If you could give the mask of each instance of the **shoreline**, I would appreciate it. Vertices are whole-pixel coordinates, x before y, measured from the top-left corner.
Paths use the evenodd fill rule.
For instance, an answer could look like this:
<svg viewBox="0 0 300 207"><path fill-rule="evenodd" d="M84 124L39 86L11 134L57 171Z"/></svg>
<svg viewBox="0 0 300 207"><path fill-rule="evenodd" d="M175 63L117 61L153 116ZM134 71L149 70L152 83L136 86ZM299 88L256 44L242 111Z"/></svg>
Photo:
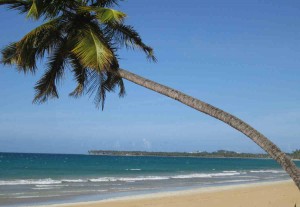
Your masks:
<svg viewBox="0 0 300 207"><path fill-rule="evenodd" d="M214 157L196 156L167 156L159 155L161 156L151 155L92 155L88 154L88 156L98 156L119 157L151 157L168 158L198 158L217 159L265 159L269 160L274 158L267 158L249 157L224 157L218 156ZM297 162L297 159L296 160Z"/></svg>
<svg viewBox="0 0 300 207"><path fill-rule="evenodd" d="M123 207L136 206L146 206L145 203L154 202L153 206L172 206L167 204L164 204L164 200L179 200L183 201L187 198L191 199L198 198L204 197L208 195L212 196L214 195L219 196L223 194L235 194L244 191L248 191L254 193L262 189L269 189L273 190L275 189L281 193L285 193L280 190L281 187L292 189L295 194L297 194L298 200L294 198L291 198L290 202L294 202L293 199L296 201L291 207L293 207L296 202L299 206L300 202L300 193L294 184L291 180L284 180L280 181L274 181L262 182L243 184L239 184L222 186L206 187L201 188L184 190L153 193L120 197L105 199L97 201L78 202L72 203L66 203L45 205L31 206L29 207L77 207L81 206L88 207L125 206ZM157 203L157 201L161 201L161 203ZM289 196L283 195L287 198ZM250 193L248 197L251 197ZM266 198L265 194L263 197ZM263 193L265 190L262 190ZM223 205L226 207L227 205ZM136 204L139 203L139 205Z"/></svg>

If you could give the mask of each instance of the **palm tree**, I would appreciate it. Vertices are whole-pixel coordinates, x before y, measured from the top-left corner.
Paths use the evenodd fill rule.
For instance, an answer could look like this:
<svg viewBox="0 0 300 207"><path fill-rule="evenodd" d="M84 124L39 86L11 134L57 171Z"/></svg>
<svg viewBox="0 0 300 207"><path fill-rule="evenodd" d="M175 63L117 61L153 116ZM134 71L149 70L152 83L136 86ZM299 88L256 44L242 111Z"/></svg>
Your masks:
<svg viewBox="0 0 300 207"><path fill-rule="evenodd" d="M113 91L118 87L120 96L124 95L125 91L123 81L125 79L176 100L199 111L222 121L246 135L277 161L290 176L300 190L300 171L288 156L262 134L243 121L232 115L213 106L173 89L146 79L120 68L116 52L120 47L139 48L144 52L150 60L156 61L152 48L144 44L138 33L130 26L123 23L126 16L123 12L108 8L117 4L119 0L0 0L0 5L6 5L10 8L25 14L27 18L38 20L43 19L44 23L25 35L20 41L12 43L2 50L2 63L6 65L15 65L20 72L33 73L37 70L36 61L47 56L47 61L45 73L35 86L36 93L33 102L42 103L52 98L58 98L57 84L61 81L66 68L70 66L78 86L71 92L69 96L77 97L87 94L95 93L95 103L103 109L106 93Z"/></svg>

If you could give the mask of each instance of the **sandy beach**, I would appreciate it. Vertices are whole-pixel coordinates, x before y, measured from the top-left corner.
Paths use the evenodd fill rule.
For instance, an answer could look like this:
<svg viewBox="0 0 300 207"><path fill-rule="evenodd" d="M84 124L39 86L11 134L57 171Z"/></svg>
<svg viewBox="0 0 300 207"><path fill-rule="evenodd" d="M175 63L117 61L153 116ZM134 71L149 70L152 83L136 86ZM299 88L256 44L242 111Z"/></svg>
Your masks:
<svg viewBox="0 0 300 207"><path fill-rule="evenodd" d="M203 189L173 192L161 193L139 196L134 196L114 199L95 202L87 202L70 204L48 205L48 207L60 206L61 207L112 207L144 207L148 206L155 207L180 207L184 206L193 207L215 207L219 206L226 207L292 207L296 204L300 206L300 193L296 186L290 181L279 181L281 182L251 184L219 187L211 187Z"/></svg>

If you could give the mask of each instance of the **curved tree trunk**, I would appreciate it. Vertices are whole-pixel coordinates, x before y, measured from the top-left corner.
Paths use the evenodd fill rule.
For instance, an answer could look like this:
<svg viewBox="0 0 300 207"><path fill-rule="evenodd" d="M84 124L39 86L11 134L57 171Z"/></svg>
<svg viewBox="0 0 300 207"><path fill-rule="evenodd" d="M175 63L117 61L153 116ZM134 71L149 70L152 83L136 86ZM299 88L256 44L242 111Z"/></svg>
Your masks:
<svg viewBox="0 0 300 207"><path fill-rule="evenodd" d="M244 134L252 140L271 156L275 160L281 165L284 170L288 173L295 183L300 191L300 170L296 166L293 161L274 144L268 139L263 135L248 124L236 117L220 109L199 100L185 94L181 92L168 87L157 83L134 74L122 69L119 69L119 73L121 77L134 83L169 97L178 101L188 106L206 114L213 117L218 119L236 129Z"/></svg>

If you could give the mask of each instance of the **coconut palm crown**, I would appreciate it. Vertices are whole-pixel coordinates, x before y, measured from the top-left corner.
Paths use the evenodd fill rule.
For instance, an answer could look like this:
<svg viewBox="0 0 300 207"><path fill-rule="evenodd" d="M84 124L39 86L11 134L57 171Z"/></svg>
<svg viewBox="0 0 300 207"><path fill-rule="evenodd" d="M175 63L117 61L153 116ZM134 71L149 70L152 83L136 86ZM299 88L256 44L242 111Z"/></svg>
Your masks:
<svg viewBox="0 0 300 207"><path fill-rule="evenodd" d="M143 43L142 39L132 26L124 24L126 14L120 11L109 8L118 4L118 0L15 0L0 0L0 5L6 5L11 9L17 10L21 13L25 14L27 18L34 20L43 20L44 23L31 31L23 37L20 41L12 43L2 50L2 58L1 63L9 65L15 65L20 72L29 73L35 73L37 69L36 63L38 59L47 58L45 73L35 85L36 94L34 98L33 102L38 103L42 103L46 101L50 98L58 98L57 84L61 81L66 69L70 67L78 86L70 94L70 96L77 97L87 93L95 93L95 102L98 107L101 103L103 109L106 92L114 91L115 87L119 87L119 95L123 96L125 92L123 81L118 74L119 63L116 52L120 47L133 48L138 48L145 52L149 59L155 61L152 48Z"/></svg>

